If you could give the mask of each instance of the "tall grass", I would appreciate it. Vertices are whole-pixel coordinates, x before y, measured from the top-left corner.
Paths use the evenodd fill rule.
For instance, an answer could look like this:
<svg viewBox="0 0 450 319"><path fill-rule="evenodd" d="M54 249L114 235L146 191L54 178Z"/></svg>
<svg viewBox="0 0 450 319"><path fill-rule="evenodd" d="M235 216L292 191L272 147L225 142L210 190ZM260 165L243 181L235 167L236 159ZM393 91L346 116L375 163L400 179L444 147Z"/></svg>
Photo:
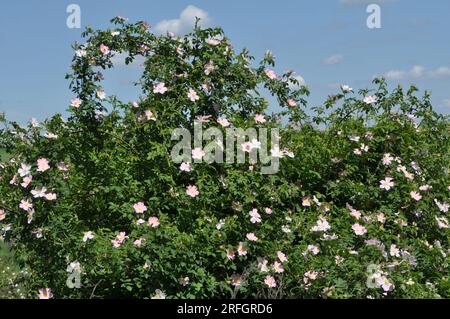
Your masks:
<svg viewBox="0 0 450 319"><path fill-rule="evenodd" d="M7 150L3 150L5 149L0 148L0 161L6 161L8 159L8 155L6 151Z"/></svg>
<svg viewBox="0 0 450 319"><path fill-rule="evenodd" d="M0 299L13 299L26 298L26 291L24 287L27 276L29 275L27 271L21 269L16 261L15 261L13 253L10 250L7 244L0 240Z"/></svg>
<svg viewBox="0 0 450 319"><path fill-rule="evenodd" d="M25 298L25 291L24 286L27 275L28 277L28 272L21 269L19 265L16 261L13 253L8 246L4 241L0 239L0 299L10 299ZM7 151L1 148L0 149L0 161L7 161L9 157Z"/></svg>

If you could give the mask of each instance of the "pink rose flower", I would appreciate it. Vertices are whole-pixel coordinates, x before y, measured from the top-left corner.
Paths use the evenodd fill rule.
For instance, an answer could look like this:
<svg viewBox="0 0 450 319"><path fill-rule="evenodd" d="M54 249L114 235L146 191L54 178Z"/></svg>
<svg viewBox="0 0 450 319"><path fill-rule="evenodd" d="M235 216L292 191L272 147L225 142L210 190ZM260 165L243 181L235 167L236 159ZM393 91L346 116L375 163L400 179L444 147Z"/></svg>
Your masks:
<svg viewBox="0 0 450 319"><path fill-rule="evenodd" d="M106 55L110 53L110 51L109 47L103 44L100 45L100 50L102 53L102 54Z"/></svg>
<svg viewBox="0 0 450 319"><path fill-rule="evenodd" d="M48 160L44 158L41 158L37 160L37 167L38 165L37 171L40 172L44 172L50 169L49 162Z"/></svg>
<svg viewBox="0 0 450 319"><path fill-rule="evenodd" d="M194 198L198 196L199 194L199 192L197 186L193 185L189 185L186 190L186 194L191 197Z"/></svg>
<svg viewBox="0 0 450 319"><path fill-rule="evenodd" d="M160 224L160 222L158 218L154 216L153 216L148 219L148 225L154 228L157 228Z"/></svg>
<svg viewBox="0 0 450 319"><path fill-rule="evenodd" d="M133 205L133 206L135 213L139 214L143 214L146 210L147 212L147 208L143 202L139 202Z"/></svg>
<svg viewBox="0 0 450 319"><path fill-rule="evenodd" d="M269 288L275 288L276 286L276 281L274 277L269 275L265 277L264 282Z"/></svg>

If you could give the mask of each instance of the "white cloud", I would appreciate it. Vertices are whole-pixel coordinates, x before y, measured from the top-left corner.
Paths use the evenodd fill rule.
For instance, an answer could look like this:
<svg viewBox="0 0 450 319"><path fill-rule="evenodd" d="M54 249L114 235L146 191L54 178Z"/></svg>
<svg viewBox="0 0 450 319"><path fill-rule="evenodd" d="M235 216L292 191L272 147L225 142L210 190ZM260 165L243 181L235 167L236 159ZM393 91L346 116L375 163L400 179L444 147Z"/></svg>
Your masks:
<svg viewBox="0 0 450 319"><path fill-rule="evenodd" d="M444 99L442 102L443 106L448 107L450 107L450 99Z"/></svg>
<svg viewBox="0 0 450 319"><path fill-rule="evenodd" d="M298 87L305 86L306 84L306 82L302 76L298 75L292 77L298 81L298 85L296 85L292 83L289 82L289 88L292 90L296 90L300 88Z"/></svg>
<svg viewBox="0 0 450 319"><path fill-rule="evenodd" d="M423 76L425 72L425 67L418 65L416 65L412 67L412 68L409 72L410 75L415 78L419 78Z"/></svg>
<svg viewBox="0 0 450 319"><path fill-rule="evenodd" d="M397 70L390 70L384 74L384 77L388 80L401 80L405 78L406 77L406 73L405 71Z"/></svg>
<svg viewBox="0 0 450 319"><path fill-rule="evenodd" d="M442 66L436 69L432 70L427 70L424 66L418 65L414 65L411 69L407 70L391 70L387 72L382 76L389 80L394 80L417 79L439 79L443 78L450 77L450 67Z"/></svg>
<svg viewBox="0 0 450 319"><path fill-rule="evenodd" d="M298 75L294 76L293 78L297 80L299 84L297 85L291 84L291 82L289 86L291 89L295 89L299 87L299 86L303 86L306 85L306 81L305 80L302 76Z"/></svg>
<svg viewBox="0 0 450 319"><path fill-rule="evenodd" d="M126 57L128 57L128 53L125 52L119 53L114 52L113 51L114 55L111 59L112 64L113 62L114 67L122 66L126 66L125 61ZM135 57L133 62L129 64L131 66L141 68L143 67L143 63L145 62L145 58L143 56L137 55Z"/></svg>
<svg viewBox="0 0 450 319"><path fill-rule="evenodd" d="M438 69L430 71L429 74L430 77L435 78L439 78L450 77L450 67L446 66L442 66L438 68Z"/></svg>
<svg viewBox="0 0 450 319"><path fill-rule="evenodd" d="M189 5L182 11L178 19L163 20L157 23L155 27L156 32L160 34L165 33L169 31L179 35L184 34L192 30L195 25L196 17L200 19L200 25L207 26L211 23L212 19L207 12L193 5Z"/></svg>
<svg viewBox="0 0 450 319"><path fill-rule="evenodd" d="M340 63L344 58L344 56L340 54L336 54L326 58L323 62L323 64L330 65L334 65Z"/></svg>

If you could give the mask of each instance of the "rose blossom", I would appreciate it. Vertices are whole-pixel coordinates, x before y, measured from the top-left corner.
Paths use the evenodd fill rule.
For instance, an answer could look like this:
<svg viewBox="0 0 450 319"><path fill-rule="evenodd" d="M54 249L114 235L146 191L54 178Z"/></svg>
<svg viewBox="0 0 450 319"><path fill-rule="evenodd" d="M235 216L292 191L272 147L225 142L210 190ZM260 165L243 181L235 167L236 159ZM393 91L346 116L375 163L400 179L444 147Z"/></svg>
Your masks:
<svg viewBox="0 0 450 319"><path fill-rule="evenodd" d="M205 153L201 148L197 147L192 150L192 158L198 160L202 159L206 154Z"/></svg>
<svg viewBox="0 0 450 319"><path fill-rule="evenodd" d="M240 242L237 250L239 256L243 256L247 255L247 251L248 252L243 242Z"/></svg>
<svg viewBox="0 0 450 319"><path fill-rule="evenodd" d="M110 51L109 47L103 44L100 45L100 50L102 53L102 54L106 55L110 53Z"/></svg>
<svg viewBox="0 0 450 319"><path fill-rule="evenodd" d="M275 288L276 286L276 282L274 277L269 275L265 277L264 283L270 288Z"/></svg>
<svg viewBox="0 0 450 319"><path fill-rule="evenodd" d="M75 108L79 108L81 106L82 102L79 98L75 98L71 100L71 106Z"/></svg>
<svg viewBox="0 0 450 319"><path fill-rule="evenodd" d="M190 163L184 162L182 162L180 166L180 170L183 171L188 172L192 171L192 167Z"/></svg>
<svg viewBox="0 0 450 319"><path fill-rule="evenodd" d="M37 160L37 164L38 168L37 171L40 172L44 172L50 169L49 162L46 158L41 158Z"/></svg>
<svg viewBox="0 0 450 319"><path fill-rule="evenodd" d="M412 191L410 193L411 198L416 199L414 200L419 201L423 198L422 197L418 192Z"/></svg>
<svg viewBox="0 0 450 319"><path fill-rule="evenodd" d="M135 204L134 203L133 207L135 211L135 213L139 214L143 214L146 210L147 212L147 208L143 202L139 202Z"/></svg>
<svg viewBox="0 0 450 319"><path fill-rule="evenodd" d="M83 242L88 242L86 241L91 240L95 237L93 232L91 231L87 231L89 232L85 232L83 236Z"/></svg>
<svg viewBox="0 0 450 319"><path fill-rule="evenodd" d="M394 182L391 180L394 180L390 177L386 177L385 179L380 181L380 188L385 190L388 191L394 186Z"/></svg>
<svg viewBox="0 0 450 319"><path fill-rule="evenodd" d="M352 228L356 235L360 236L365 234L366 232L367 234L367 231L365 227L359 224L354 224L352 227Z"/></svg>
<svg viewBox="0 0 450 319"><path fill-rule="evenodd" d="M199 192L197 186L193 185L189 185L186 190L186 194L191 197L194 198L198 196L199 194Z"/></svg>
<svg viewBox="0 0 450 319"><path fill-rule="evenodd" d="M253 233L248 233L246 236L249 241L257 241L258 239L258 237Z"/></svg>
<svg viewBox="0 0 450 319"><path fill-rule="evenodd" d="M154 216L150 217L149 217L148 221L148 225L154 228L158 227L160 224L160 222L158 218Z"/></svg>
<svg viewBox="0 0 450 319"><path fill-rule="evenodd" d="M187 95L190 100L190 101L195 102L199 100L200 99L196 91L191 88L190 87L188 94L189 95Z"/></svg>
<svg viewBox="0 0 450 319"><path fill-rule="evenodd" d="M256 123L262 124L266 122L265 116L260 114L256 114L254 117L255 124Z"/></svg>
<svg viewBox="0 0 450 319"><path fill-rule="evenodd" d="M167 87L166 87L164 82L161 82L157 84L153 87L153 93L157 94L155 93L163 94L168 91Z"/></svg>
<svg viewBox="0 0 450 319"><path fill-rule="evenodd" d="M22 199L20 204L19 207L24 210L26 211L30 211L33 207L33 204L28 200Z"/></svg>
<svg viewBox="0 0 450 319"><path fill-rule="evenodd" d="M38 298L41 299L49 299L53 298L53 293L52 293L50 288L42 288L38 290Z"/></svg>
<svg viewBox="0 0 450 319"><path fill-rule="evenodd" d="M297 102L293 99L288 99L287 102L290 107L292 107L297 106Z"/></svg>
<svg viewBox="0 0 450 319"><path fill-rule="evenodd" d="M277 256L282 263L287 262L288 260L283 252L279 251L277 252Z"/></svg>
<svg viewBox="0 0 450 319"><path fill-rule="evenodd" d="M368 96L366 97L365 97L363 101L367 104L373 104L377 102L378 100L379 99L375 96Z"/></svg>
<svg viewBox="0 0 450 319"><path fill-rule="evenodd" d="M273 80L277 78L277 76L275 72L276 71L274 71L270 69L267 69L264 71L266 75L269 79Z"/></svg>

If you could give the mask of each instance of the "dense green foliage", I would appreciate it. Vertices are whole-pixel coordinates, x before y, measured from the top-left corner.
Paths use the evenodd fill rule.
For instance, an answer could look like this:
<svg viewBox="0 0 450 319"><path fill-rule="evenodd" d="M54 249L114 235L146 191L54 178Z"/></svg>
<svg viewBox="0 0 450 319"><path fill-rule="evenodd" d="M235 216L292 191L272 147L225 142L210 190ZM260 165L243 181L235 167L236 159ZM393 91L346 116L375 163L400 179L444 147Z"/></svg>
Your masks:
<svg viewBox="0 0 450 319"><path fill-rule="evenodd" d="M355 93L345 87L320 107L307 110L306 87L291 88L297 84L292 72L277 76L270 68L275 64L269 51L255 68L247 51L236 53L220 29L197 29L183 38L153 35L144 23L129 24L116 17L113 30L84 32L87 43L74 45L73 73L67 76L75 95L67 121L58 114L41 124L31 122L26 128L5 120L0 142L12 158L2 162L0 186L0 205L4 218L0 223L2 234L31 271L29 297L35 297L40 288L50 288L55 298L151 297L165 295L170 298L254 297L289 298L345 298L352 297L429 298L450 297L448 207L450 179L449 175L449 119L432 111L427 92L423 98L417 98L415 87L405 91L400 87L390 93L384 80L374 80L374 89ZM194 119L200 117L205 127L218 126L216 120L226 118L236 128L263 127L280 129L283 156L278 174L261 175L258 163L245 164L191 163L192 171L181 170L169 155L176 141L171 140L172 130L182 127L192 130ZM100 70L112 67L112 55L127 52L129 64L139 55L145 57L145 68L139 83L143 96L135 103L122 102L112 95L103 96ZM66 285L68 265L75 262L81 266L81 287L73 290ZM267 114L269 102L259 94L264 89L276 98L283 111L277 114ZM194 184L200 193L190 196L185 189ZM261 114L266 121L254 120Z"/></svg>

